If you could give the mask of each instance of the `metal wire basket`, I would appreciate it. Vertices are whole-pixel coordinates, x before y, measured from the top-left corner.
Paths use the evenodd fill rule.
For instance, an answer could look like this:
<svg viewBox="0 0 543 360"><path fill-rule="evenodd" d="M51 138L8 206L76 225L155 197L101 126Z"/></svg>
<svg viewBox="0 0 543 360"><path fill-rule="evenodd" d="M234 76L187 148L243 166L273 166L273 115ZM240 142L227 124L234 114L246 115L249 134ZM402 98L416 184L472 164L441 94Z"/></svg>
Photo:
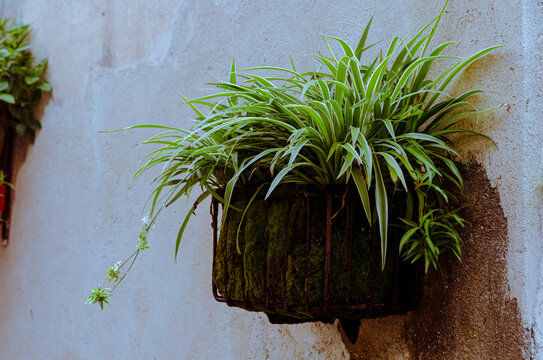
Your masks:
<svg viewBox="0 0 543 360"><path fill-rule="evenodd" d="M211 207L213 234L213 295L217 301L250 311L260 311L266 313L271 323L297 323L315 321L331 322L335 319L357 319L402 313L416 308L422 291L422 273L419 266L402 262L398 253L399 229L390 228L388 255L385 268L381 269L380 241L374 226L369 226L356 190L348 187L336 188L323 188L292 186L283 186L266 199L261 196L250 202L254 190L238 191L233 198L232 206L238 209L229 211L219 231L219 200L213 199ZM391 216L400 209L392 207Z"/></svg>

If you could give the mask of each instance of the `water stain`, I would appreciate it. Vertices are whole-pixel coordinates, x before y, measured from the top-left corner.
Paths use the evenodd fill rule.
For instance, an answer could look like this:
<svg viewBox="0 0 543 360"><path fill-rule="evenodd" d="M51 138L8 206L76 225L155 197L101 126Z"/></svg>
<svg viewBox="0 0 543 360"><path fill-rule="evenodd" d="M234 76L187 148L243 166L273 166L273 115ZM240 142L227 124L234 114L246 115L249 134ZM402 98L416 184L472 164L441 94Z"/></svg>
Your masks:
<svg viewBox="0 0 543 360"><path fill-rule="evenodd" d="M510 297L507 276L506 258L508 249L508 235L507 220L504 215L497 190L492 187L483 168L475 163L465 175L465 191L460 200L473 206L464 209L464 216L469 223L462 231L464 255L462 264L450 256L442 258L445 277L435 271L429 273L425 280L425 293L418 310L404 315L381 319L363 320L358 341L352 346L343 333L342 337L352 359L438 359L442 360L455 359L523 359L529 357L528 331L523 328L517 300Z"/></svg>

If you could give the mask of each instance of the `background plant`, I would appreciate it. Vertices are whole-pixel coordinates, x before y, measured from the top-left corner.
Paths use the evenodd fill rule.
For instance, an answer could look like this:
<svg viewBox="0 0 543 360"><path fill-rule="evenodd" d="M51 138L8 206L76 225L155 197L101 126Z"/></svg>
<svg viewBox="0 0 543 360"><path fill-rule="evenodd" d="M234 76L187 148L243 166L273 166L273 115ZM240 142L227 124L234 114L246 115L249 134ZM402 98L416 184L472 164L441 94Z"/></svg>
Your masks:
<svg viewBox="0 0 543 360"><path fill-rule="evenodd" d="M51 91L51 84L45 80L47 58L34 65L34 57L30 51L31 46L27 43L31 31L28 25L15 25L14 21L10 19L0 20L0 137L4 138L4 132L7 127L12 127L19 136L24 136L30 143L34 142L36 130L41 128L40 122L34 117L33 110L41 98L43 91L47 92Z"/></svg>
<svg viewBox="0 0 543 360"><path fill-rule="evenodd" d="M482 111L470 102L482 90L471 90L452 98L444 91L465 67L499 46L487 48L467 57L444 55L444 51L455 42L445 42L430 50L430 44L445 9L440 14L420 30L404 38L394 37L387 48L374 58L366 59L365 54L374 45L365 45L371 19L355 49L337 37L323 36L330 56L314 56L318 66L311 72L299 72L293 62L291 69L275 67L258 67L237 71L233 61L229 81L210 84L217 90L209 95L192 100L183 98L196 114L195 126L189 131L172 127L145 125L128 128L155 128L163 131L142 143L155 145L155 149L145 157L145 163L135 174L134 179L156 166L161 166L151 198L151 217L153 222L162 209L198 187L203 191L187 214L178 232L175 255L188 220L200 202L210 195L224 203L223 220L228 211L248 211L230 207L232 195L238 188L252 189L254 198L261 190L267 198L279 185L300 184L356 186L364 209L363 217L380 232L382 267L386 260L388 229L392 226L399 228L402 236L398 250L406 261L423 260L426 272L430 265L438 268L438 255L450 251L461 260L461 238L457 229L465 224L454 204L451 184L461 190L463 181L451 135L464 133L487 137L461 127L467 118L478 119ZM428 75L434 62L444 60L453 63L431 80ZM339 53L332 51L331 41L338 45ZM391 208L399 218L388 218ZM259 70L277 75L258 75Z"/></svg>

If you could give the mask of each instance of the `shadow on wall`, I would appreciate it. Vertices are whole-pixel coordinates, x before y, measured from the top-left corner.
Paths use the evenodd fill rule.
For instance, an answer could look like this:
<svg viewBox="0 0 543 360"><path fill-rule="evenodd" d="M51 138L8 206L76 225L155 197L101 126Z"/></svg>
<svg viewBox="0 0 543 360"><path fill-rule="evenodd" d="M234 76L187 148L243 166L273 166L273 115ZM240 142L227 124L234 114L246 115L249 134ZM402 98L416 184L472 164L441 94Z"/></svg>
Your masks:
<svg viewBox="0 0 543 360"><path fill-rule="evenodd" d="M508 243L507 221L502 210L497 190L492 188L484 170L480 165L473 164L464 176L465 186L463 201L473 205L465 210L465 217L469 224L463 229L464 257L462 264L450 256L443 262L445 277L436 271L430 271L425 281L425 293L418 310L402 316L393 316L381 319L362 320L358 342L352 346L343 333L342 338L353 359L508 359L524 359L528 351L527 330L523 328L516 300L510 299L507 279L506 258Z"/></svg>
<svg viewBox="0 0 543 360"><path fill-rule="evenodd" d="M25 161L28 154L32 145L25 139L21 137L16 136L14 140L14 144L11 174L12 183L16 182L18 173L21 167ZM42 122L44 115L46 106L52 101L53 97L53 91L50 92L43 93L42 97L39 103L34 109L34 114L35 118L40 120L43 129L48 124ZM39 141L39 138L41 130L38 130L36 134L36 141Z"/></svg>

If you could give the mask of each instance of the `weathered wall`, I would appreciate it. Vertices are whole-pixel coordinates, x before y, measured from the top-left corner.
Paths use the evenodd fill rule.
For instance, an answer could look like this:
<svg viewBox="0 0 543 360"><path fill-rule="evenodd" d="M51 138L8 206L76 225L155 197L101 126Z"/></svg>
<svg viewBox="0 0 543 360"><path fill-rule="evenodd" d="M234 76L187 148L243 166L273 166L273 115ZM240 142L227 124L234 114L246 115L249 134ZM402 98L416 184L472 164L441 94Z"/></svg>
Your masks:
<svg viewBox="0 0 543 360"><path fill-rule="evenodd" d="M452 93L467 87L480 87L489 91L484 104L508 103L472 127L493 137L499 148L473 139L458 141L468 160L483 165L474 171L473 194L478 191L490 201L472 211L473 225L467 235L465 268L451 262L452 275L443 281L435 274L427 284L427 296L421 309L411 314L363 323L357 345L344 345L344 338L334 325L311 324L287 326L270 325L262 315L243 312L214 302L210 293L211 233L205 204L186 233L177 265L173 260L173 244L179 220L189 206L189 201L167 210L150 237L152 249L141 257L104 312L82 304L91 287L96 286L106 268L133 249L139 231L142 206L149 192L149 176L128 187L128 183L145 151L132 145L148 136L145 132L101 134L97 131L147 122L190 127L190 112L179 104L178 89L189 97L197 96L204 83L225 77L234 56L240 68L261 64L287 66L291 54L300 69L313 63L308 54L324 51L320 33L333 34L355 43L368 19L374 15L371 41L405 34L415 26L427 22L441 9L440 1L375 1L152 0L91 0L72 2L57 0L6 0L5 12L34 27L33 47L38 57L49 57L49 77L55 90L43 110L43 129L18 168L10 247L0 248L0 358L43 359L93 359L106 356L121 358L324 359L358 358L407 359L476 359L491 354L496 358L515 358L533 352L535 359L543 359L542 218L543 196L540 192L543 164L542 34L543 2L532 0L505 1L451 0L436 41L460 40L454 51L464 55L494 44L509 44L468 69ZM490 190L483 168L495 190ZM479 197L466 195L477 204Z"/></svg>

